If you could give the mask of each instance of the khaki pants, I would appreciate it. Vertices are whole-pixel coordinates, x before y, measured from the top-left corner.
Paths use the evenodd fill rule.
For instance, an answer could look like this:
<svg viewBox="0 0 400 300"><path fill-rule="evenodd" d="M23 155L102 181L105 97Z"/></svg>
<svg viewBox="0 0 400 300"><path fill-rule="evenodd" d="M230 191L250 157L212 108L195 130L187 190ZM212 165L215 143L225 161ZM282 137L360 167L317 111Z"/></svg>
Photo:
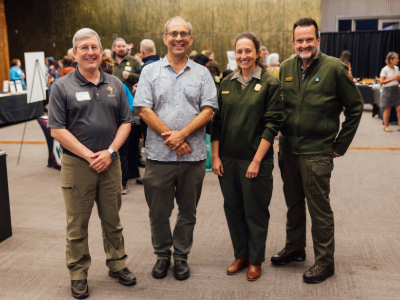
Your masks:
<svg viewBox="0 0 400 300"><path fill-rule="evenodd" d="M193 243L193 233L196 220L196 211L198 202L200 198L205 172L205 160L196 162L163 162L147 159L145 173L143 180L146 200L150 210L149 214L151 226L152 244L158 259L170 259L171 255L171 247L174 246L174 260L186 260ZM174 230L172 235L169 221L174 205L174 199L175 197L179 211Z"/></svg>
<svg viewBox="0 0 400 300"><path fill-rule="evenodd" d="M289 250L300 250L306 248L306 218L305 197L307 200L307 204L312 223L312 234L315 258L315 263L322 266L329 266L334 264L334 218L329 199L331 173L333 169L333 159L332 154L314 155L293 155L286 152L280 151L279 156L279 165L284 185L283 189L288 210L286 230L287 238L285 247Z"/></svg>
<svg viewBox="0 0 400 300"><path fill-rule="evenodd" d="M265 261L265 253L268 228L270 216L268 207L272 196L273 184L272 170L274 165L272 160L265 160L261 162L259 172L257 178L248 178L245 176L251 161L235 159L221 156L224 173L222 177L218 177L224 199L224 208L236 259L249 258L250 264L257 266Z"/></svg>
<svg viewBox="0 0 400 300"><path fill-rule="evenodd" d="M104 249L106 254L106 264L112 272L118 271L124 268L126 256L124 246L124 239L122 233L123 229L120 222L119 213L121 206L121 168L119 158L112 161L107 171L99 173L89 167L89 163L83 159L63 154L61 176L63 196L65 201L67 219L66 242L66 261L70 274L71 280L87 279L89 269L91 262L88 245L88 225L94 203L96 200L102 228Z"/></svg>

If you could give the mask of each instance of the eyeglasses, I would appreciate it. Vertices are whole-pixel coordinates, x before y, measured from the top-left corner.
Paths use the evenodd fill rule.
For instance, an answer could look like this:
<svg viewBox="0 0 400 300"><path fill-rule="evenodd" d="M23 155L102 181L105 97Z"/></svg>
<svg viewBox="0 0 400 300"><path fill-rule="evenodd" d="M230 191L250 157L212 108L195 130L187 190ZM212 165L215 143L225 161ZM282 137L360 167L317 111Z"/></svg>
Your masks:
<svg viewBox="0 0 400 300"><path fill-rule="evenodd" d="M173 38L177 38L179 34L181 37L182 38L186 38L190 36L192 36L187 32L181 32L179 33L174 31L167 34L169 35L169 36Z"/></svg>
<svg viewBox="0 0 400 300"><path fill-rule="evenodd" d="M90 46L92 47L87 46L84 46L80 47L76 47L79 49L83 52L85 53L89 51L90 47L92 51L93 52L98 52L100 51L100 47L96 46Z"/></svg>

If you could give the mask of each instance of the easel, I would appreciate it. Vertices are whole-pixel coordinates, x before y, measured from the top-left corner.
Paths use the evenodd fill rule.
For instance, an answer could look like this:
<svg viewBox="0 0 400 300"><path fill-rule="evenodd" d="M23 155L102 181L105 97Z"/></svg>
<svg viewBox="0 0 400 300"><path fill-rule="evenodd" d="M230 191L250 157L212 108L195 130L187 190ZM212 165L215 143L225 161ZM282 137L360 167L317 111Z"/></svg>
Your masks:
<svg viewBox="0 0 400 300"><path fill-rule="evenodd" d="M35 64L33 79L32 83L32 87L30 95L28 99L27 98L27 103L30 104L31 102L32 94L34 86L35 79L36 77L36 73L39 72L40 85L44 101L46 98L45 92L43 91L43 87L42 76L45 77L44 74L43 70L40 68L39 61L40 60L36 59ZM17 163L18 166L20 158L25 134L27 122L27 117L26 119L23 134Z"/></svg>

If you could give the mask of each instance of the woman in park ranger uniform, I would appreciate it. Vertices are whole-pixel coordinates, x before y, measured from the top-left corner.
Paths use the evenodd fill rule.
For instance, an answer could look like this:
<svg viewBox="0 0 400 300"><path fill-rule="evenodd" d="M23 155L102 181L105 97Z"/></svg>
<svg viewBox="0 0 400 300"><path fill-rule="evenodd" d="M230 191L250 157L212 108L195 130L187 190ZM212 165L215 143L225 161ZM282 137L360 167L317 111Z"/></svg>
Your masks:
<svg viewBox="0 0 400 300"><path fill-rule="evenodd" d="M235 44L236 59L238 66L237 72L228 76L222 81L218 96L219 111L215 113L212 123L212 142L213 172L219 176L219 180L224 199L224 207L234 250L235 260L226 272L230 275L238 273L249 264L247 277L249 281L256 281L261 276L261 264L265 259L265 248L269 219L269 213L268 208L272 194L273 180L272 174L273 166L273 149L271 145L280 128L283 121L283 104L279 96L280 82L276 77L266 71L266 66L261 57L260 42L254 34L247 32L238 35Z"/></svg>

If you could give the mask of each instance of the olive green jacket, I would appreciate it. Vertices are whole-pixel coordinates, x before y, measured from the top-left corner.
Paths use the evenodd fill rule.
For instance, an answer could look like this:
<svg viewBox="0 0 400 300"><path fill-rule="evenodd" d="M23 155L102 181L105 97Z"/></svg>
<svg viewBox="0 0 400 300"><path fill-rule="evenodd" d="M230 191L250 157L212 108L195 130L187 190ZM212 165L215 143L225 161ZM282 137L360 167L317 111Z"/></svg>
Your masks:
<svg viewBox="0 0 400 300"><path fill-rule="evenodd" d="M363 102L362 97L357 87L348 75L348 66L344 64L338 59L319 52L307 70L303 82L301 74L301 60L298 56L286 60L281 64L279 76L281 83L281 94L285 108L285 114L284 123L281 129L281 133L279 144L281 150L294 154L325 154L334 152L344 155L353 139L361 119L363 108ZM339 117L344 106L345 120L342 124L342 128L339 133L340 123Z"/></svg>
<svg viewBox="0 0 400 300"><path fill-rule="evenodd" d="M128 87L130 91L132 91L133 85L137 83L139 80L139 76L141 68L140 64L135 58L131 56L127 56L123 59L121 63L119 64L114 55L113 57L114 61L113 71L113 75L117 77ZM126 79L122 76L122 72L125 70L130 73L128 78Z"/></svg>
<svg viewBox="0 0 400 300"><path fill-rule="evenodd" d="M273 144L274 138L278 133L283 121L283 104L279 97L280 82L274 75L262 70L260 79L254 78L249 82L246 88L242 89L241 84L237 79L231 80L233 74L226 77L221 83L218 95L218 104L219 110L214 112L214 117L211 122L211 141L219 140L219 155L232 158L252 161L258 149L262 138ZM263 159L272 159L274 151L272 145Z"/></svg>

